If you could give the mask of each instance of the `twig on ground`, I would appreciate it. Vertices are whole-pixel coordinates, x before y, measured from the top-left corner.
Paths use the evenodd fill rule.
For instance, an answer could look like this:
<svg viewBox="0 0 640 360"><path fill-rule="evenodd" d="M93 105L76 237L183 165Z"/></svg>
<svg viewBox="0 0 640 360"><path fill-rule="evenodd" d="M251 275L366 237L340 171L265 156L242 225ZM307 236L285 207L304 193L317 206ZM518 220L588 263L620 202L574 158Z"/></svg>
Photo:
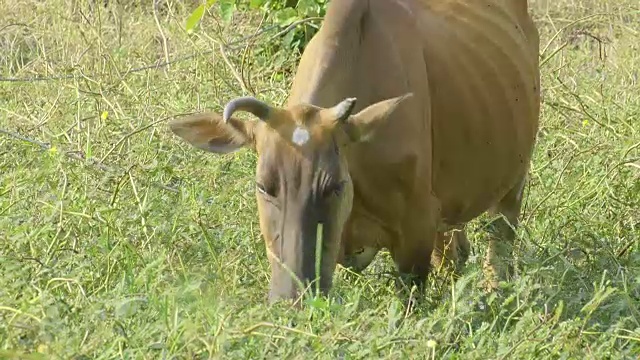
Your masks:
<svg viewBox="0 0 640 360"><path fill-rule="evenodd" d="M308 18L301 19L297 21L296 21L291 24L286 28L279 32L273 35L269 40L270 41L276 38L285 34L295 28L296 26L309 22L324 19L321 17L310 17Z"/></svg>
<svg viewBox="0 0 640 360"><path fill-rule="evenodd" d="M253 332L259 328L266 327L270 328L281 329L290 332L308 336L315 338L318 338L319 336L315 334L300 330L286 326L265 322L260 322L249 327L241 331L244 334L249 334Z"/></svg>
<svg viewBox="0 0 640 360"><path fill-rule="evenodd" d="M82 161L104 172L119 173L127 172L125 170L116 166L107 166L100 160L92 158L87 158L84 152L80 151L64 151L65 156L74 160ZM4 134L12 138L33 144L39 146L44 151L48 151L53 148L51 144L31 139L20 134L6 130L0 129L0 134ZM137 133L138 133L158 123L165 121L172 117L167 117L135 130L132 132L124 136L103 158L109 155L118 144ZM178 189L156 182L148 182L148 184L173 193L179 193ZM181 116L184 114L179 114L177 116Z"/></svg>
<svg viewBox="0 0 640 360"><path fill-rule="evenodd" d="M241 75L251 93L256 95L256 91L253 87L251 83L250 68L245 66L247 59L249 53L255 43L255 37L248 40L244 49L242 53L240 68ZM268 16L265 14L262 18L260 24L256 30L256 33ZM245 77L245 69L248 71Z"/></svg>
<svg viewBox="0 0 640 360"><path fill-rule="evenodd" d="M169 67L170 63L167 43L167 39L165 35L159 20L158 15L157 6L158 8L158 0L154 0L153 5L153 10L154 20L158 29L160 36L162 40L162 45L164 53L165 59L165 63L167 63L167 67Z"/></svg>
<svg viewBox="0 0 640 360"><path fill-rule="evenodd" d="M618 259L619 259L626 254L625 253L637 242L637 239L633 239L627 243L622 249L618 251L616 255Z"/></svg>
<svg viewBox="0 0 640 360"><path fill-rule="evenodd" d="M169 119L179 116L184 116L191 115L192 112L188 113L183 113L161 119L153 122L147 125L141 127L127 134L120 139L100 160L102 162L123 142L132 136L153 126L159 123L164 122Z"/></svg>
<svg viewBox="0 0 640 360"><path fill-rule="evenodd" d="M148 65L131 69L118 75L122 78L131 74L148 70L166 67L176 63L192 59L198 56L210 54L216 50L208 50L183 56L170 60L165 55L165 61L156 63L152 65ZM19 77L0 77L0 82L33 82L40 81L63 80L74 79L80 76L76 74L67 74L69 75L47 76ZM252 40L270 31L280 27L281 26L277 24L265 28L253 34L221 46L223 46L225 51L231 51L236 50L242 47L246 41ZM311 17L296 21L283 30L277 33L268 40L271 40L286 33L301 24L322 19L321 17ZM12 25L23 25L21 24L9 24ZM3 29L9 26L5 26Z"/></svg>
<svg viewBox="0 0 640 360"><path fill-rule="evenodd" d="M246 84L243 78L229 59L223 46L221 45L220 45L219 49L223 60L228 67L229 67L229 69L240 85L244 93L251 93Z"/></svg>
<svg viewBox="0 0 640 360"><path fill-rule="evenodd" d="M43 150L49 150L50 148L50 144L27 138L17 133L4 130L0 129L0 133L7 135L14 138L40 146Z"/></svg>
<svg viewBox="0 0 640 360"><path fill-rule="evenodd" d="M1 28L0 27L0 32L5 30L6 29L10 27L15 26L30 27L26 24L22 23L11 23L6 25Z"/></svg>

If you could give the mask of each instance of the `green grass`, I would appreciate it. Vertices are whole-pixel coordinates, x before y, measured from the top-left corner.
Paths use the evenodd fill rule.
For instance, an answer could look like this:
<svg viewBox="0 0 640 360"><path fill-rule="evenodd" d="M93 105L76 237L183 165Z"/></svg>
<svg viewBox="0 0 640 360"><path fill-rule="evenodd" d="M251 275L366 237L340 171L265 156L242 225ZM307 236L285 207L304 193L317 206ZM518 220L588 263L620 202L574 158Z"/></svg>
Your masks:
<svg viewBox="0 0 640 360"><path fill-rule="evenodd" d="M454 283L442 278L432 279L426 302L412 313L406 313L386 273L393 267L385 253L361 277L337 271L333 296L298 311L265 303L270 270L259 231L253 188L255 157L249 150L221 157L199 152L170 134L164 121L169 117L203 108L219 109L228 100L249 88L264 99L280 104L286 96L298 54L274 54L245 42L225 52L239 76L234 76L215 41L250 35L259 28L260 15L237 17L231 27L207 17L196 35L184 32L184 20L195 5L171 4L158 11L159 31L150 5L126 8L115 4L92 10L87 1L60 0L0 2L0 78L78 75L74 78L0 83L0 233L0 358L86 359L323 358L367 359L378 358L520 359L628 359L640 357L640 36L640 12L636 0L531 1L542 40L543 100L541 126L517 246L518 278L504 287L504 297L486 296L480 287L482 256L486 246L478 220L469 227L474 252L462 279ZM193 54L198 55L162 68L131 72L127 70ZM265 43L273 32L260 36L255 43Z"/></svg>

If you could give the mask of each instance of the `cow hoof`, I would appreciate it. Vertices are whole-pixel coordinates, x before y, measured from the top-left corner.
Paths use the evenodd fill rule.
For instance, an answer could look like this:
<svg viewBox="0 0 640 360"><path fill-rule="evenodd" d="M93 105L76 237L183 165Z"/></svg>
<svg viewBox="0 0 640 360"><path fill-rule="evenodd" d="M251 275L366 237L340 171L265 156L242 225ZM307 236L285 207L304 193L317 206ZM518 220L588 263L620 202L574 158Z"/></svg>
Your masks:
<svg viewBox="0 0 640 360"><path fill-rule="evenodd" d="M509 264L507 264L504 260L500 260L495 258L487 259L483 265L483 270L485 281L485 290L488 292L493 292L498 290L500 286L500 282L509 281L513 272L513 267Z"/></svg>

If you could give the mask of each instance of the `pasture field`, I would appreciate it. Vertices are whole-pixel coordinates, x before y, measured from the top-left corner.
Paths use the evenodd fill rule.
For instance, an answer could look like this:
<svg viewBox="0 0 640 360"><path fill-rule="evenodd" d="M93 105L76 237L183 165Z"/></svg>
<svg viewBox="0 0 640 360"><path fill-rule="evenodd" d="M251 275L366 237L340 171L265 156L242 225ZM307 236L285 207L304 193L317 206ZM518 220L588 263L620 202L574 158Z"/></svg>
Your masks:
<svg viewBox="0 0 640 360"><path fill-rule="evenodd" d="M0 281L0 358L5 359L313 359L438 359L638 359L640 355L640 6L636 0L529 0L541 37L543 100L541 126L516 245L517 279L504 285L501 296L487 296L480 287L485 238L480 218L468 227L473 253L461 280L432 276L425 303L408 313L394 293L389 255L382 253L362 276L338 269L331 297L311 301L300 311L266 303L269 267L258 226L254 189L255 154L245 150L221 157L198 151L171 134L165 123L171 117L205 108L219 110L230 98L251 93L278 105L284 102L299 53L274 51L260 44L272 41L276 30L242 41L262 27L260 14L236 14L229 25L207 15L198 31L188 35L183 24L197 2L168 1L154 11L151 1L112 2L104 8L82 0L0 0ZM144 68L168 60L179 59L168 66ZM220 41L237 43L223 48Z"/></svg>

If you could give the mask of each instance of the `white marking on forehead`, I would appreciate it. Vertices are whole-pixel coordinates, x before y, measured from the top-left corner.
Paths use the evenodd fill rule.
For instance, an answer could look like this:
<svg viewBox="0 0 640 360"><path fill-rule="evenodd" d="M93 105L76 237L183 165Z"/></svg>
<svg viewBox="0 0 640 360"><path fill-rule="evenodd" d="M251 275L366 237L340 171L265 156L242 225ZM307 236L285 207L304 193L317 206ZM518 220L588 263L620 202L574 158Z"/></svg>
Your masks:
<svg viewBox="0 0 640 360"><path fill-rule="evenodd" d="M304 145L305 144L309 141L310 137L309 131L303 128L299 127L297 127L294 131L292 135L292 141L296 144L300 146Z"/></svg>

